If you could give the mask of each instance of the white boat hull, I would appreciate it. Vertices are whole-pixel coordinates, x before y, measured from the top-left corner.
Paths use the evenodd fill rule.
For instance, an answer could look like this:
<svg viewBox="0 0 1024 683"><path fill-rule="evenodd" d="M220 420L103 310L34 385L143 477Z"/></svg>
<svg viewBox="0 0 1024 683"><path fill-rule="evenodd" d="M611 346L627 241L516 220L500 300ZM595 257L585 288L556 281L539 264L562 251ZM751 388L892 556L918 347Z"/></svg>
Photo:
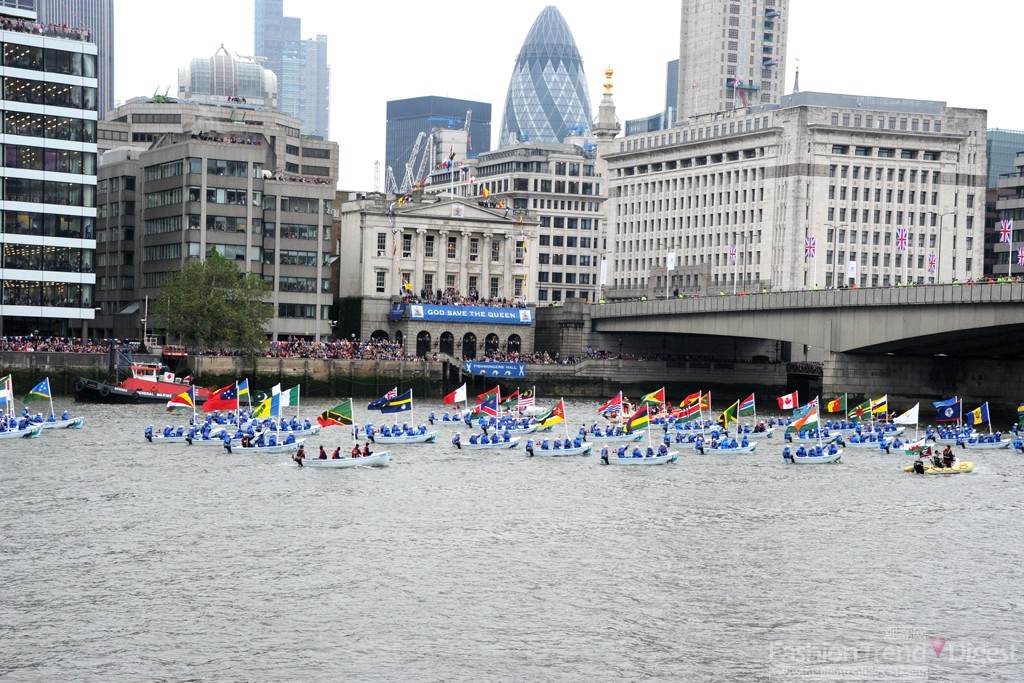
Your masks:
<svg viewBox="0 0 1024 683"><path fill-rule="evenodd" d="M589 433L587 434L586 441L599 444L637 442L643 440L646 435L646 430L639 430L635 432L612 436L600 435Z"/></svg>
<svg viewBox="0 0 1024 683"><path fill-rule="evenodd" d="M42 428L40 424L35 424L24 429L20 429L11 431L6 431L0 432L0 439L31 438L39 437L42 431Z"/></svg>
<svg viewBox="0 0 1024 683"><path fill-rule="evenodd" d="M827 453L820 456L815 455L813 456L797 456L795 454L792 458L793 464L805 465L810 464L826 464L839 462L843 451L841 450L836 453L832 454Z"/></svg>
<svg viewBox="0 0 1024 683"><path fill-rule="evenodd" d="M57 420L53 422L49 422L45 421L40 424L44 430L57 429L74 429L81 428L84 423L84 417L80 416L79 417L71 418L64 420Z"/></svg>
<svg viewBox="0 0 1024 683"><path fill-rule="evenodd" d="M259 454L270 454L293 453L298 451L299 446L304 443L304 439L300 439L295 442L290 444L279 444L272 446L253 446L247 447L237 446L233 444L231 448L232 453Z"/></svg>
<svg viewBox="0 0 1024 683"><path fill-rule="evenodd" d="M704 449L704 455L720 455L743 454L751 454L755 452L757 447L757 443L751 443L746 446L738 446L735 448L712 448L705 444Z"/></svg>
<svg viewBox="0 0 1024 683"><path fill-rule="evenodd" d="M592 452L593 444L586 444L578 448L574 447L570 448L554 449L542 449L538 446L535 446L533 455L537 457L560 457L582 455L588 455ZM530 456L528 452L525 455Z"/></svg>
<svg viewBox="0 0 1024 683"><path fill-rule="evenodd" d="M516 437L507 442L503 441L496 443L478 443L474 444L467 441L461 442L461 450L504 450L516 448L520 442L520 438ZM459 447L453 444L454 448L459 449Z"/></svg>
<svg viewBox="0 0 1024 683"><path fill-rule="evenodd" d="M677 463L679 451L669 451L669 453L662 455L646 456L641 458L627 457L609 456L607 463L602 459L603 464L618 466L632 466L655 465Z"/></svg>
<svg viewBox="0 0 1024 683"><path fill-rule="evenodd" d="M773 438L775 427L771 427L764 430L766 431L756 432L755 431L738 433L737 438L745 436L750 440L761 440Z"/></svg>
<svg viewBox="0 0 1024 683"><path fill-rule="evenodd" d="M376 432L369 440L374 443L385 444L431 443L435 442L437 435L437 431L430 431L424 434L393 436L383 436Z"/></svg>
<svg viewBox="0 0 1024 683"><path fill-rule="evenodd" d="M997 442L970 442L965 440L962 444L958 445L956 439L936 439L935 443L941 446L948 445L955 448L959 448L969 450L996 449L1012 448L1012 442L1008 440L1004 440Z"/></svg>
<svg viewBox="0 0 1024 683"><path fill-rule="evenodd" d="M382 467L387 466L390 458L390 451L373 452L370 456L357 458L348 457L335 459L303 459L300 466L315 468L334 469L354 467Z"/></svg>

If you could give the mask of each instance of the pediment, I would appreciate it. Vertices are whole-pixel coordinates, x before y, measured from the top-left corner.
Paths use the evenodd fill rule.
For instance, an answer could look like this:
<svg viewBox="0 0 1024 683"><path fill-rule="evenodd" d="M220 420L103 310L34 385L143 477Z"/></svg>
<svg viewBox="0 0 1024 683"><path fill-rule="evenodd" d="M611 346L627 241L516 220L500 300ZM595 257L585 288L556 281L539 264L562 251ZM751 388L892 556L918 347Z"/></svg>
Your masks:
<svg viewBox="0 0 1024 683"><path fill-rule="evenodd" d="M395 210L398 221L405 221L423 219L466 221L491 221L510 222L511 213L507 218L504 209L484 207L479 206L474 200L445 200L429 203L415 203Z"/></svg>

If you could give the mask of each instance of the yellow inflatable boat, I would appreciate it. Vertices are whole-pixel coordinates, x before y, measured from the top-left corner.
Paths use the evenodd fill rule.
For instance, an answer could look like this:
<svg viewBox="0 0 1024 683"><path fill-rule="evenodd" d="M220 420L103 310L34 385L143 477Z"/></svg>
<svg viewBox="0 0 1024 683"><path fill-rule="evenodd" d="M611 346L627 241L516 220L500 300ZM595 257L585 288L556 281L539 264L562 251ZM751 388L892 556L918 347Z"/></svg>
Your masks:
<svg viewBox="0 0 1024 683"><path fill-rule="evenodd" d="M962 461L952 468L937 468L929 464L925 464L923 474L949 475L953 474L968 473L974 470L974 462ZM914 472L913 466L908 466L904 468L905 472Z"/></svg>

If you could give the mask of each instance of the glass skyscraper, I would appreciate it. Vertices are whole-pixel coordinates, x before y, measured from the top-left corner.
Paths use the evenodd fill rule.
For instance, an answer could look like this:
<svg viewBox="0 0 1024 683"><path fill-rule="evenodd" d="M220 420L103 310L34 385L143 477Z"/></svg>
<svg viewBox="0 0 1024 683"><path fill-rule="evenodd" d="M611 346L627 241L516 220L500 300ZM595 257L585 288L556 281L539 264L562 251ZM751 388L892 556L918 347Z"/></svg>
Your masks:
<svg viewBox="0 0 1024 683"><path fill-rule="evenodd" d="M562 142L568 136L589 136L592 118L590 100L581 58L574 39L561 13L553 6L547 6L532 25L515 63L506 99L499 143L499 148L517 141Z"/></svg>
<svg viewBox="0 0 1024 683"><path fill-rule="evenodd" d="M301 40L301 22L299 18L283 16L283 0L255 0L254 50L256 55L264 58L266 67L278 76L279 107L282 112L301 120L301 134L325 139L329 138L330 87L330 71L326 61L327 38L324 34L309 40Z"/></svg>
<svg viewBox="0 0 1024 683"><path fill-rule="evenodd" d="M50 23L89 29L92 33L91 42L97 45L97 74L99 85L97 109L99 119L105 118L107 110L113 108L114 102L114 31L113 0L38 0L37 5L38 18L41 23Z"/></svg>

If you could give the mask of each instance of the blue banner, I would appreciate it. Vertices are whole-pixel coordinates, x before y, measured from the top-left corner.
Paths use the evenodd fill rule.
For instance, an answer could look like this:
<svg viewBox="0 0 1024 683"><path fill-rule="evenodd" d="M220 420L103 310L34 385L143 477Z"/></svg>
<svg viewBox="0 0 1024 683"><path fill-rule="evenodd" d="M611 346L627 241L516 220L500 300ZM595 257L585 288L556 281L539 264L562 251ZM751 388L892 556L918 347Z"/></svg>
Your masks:
<svg viewBox="0 0 1024 683"><path fill-rule="evenodd" d="M533 311L529 308L516 308L473 306L459 306L420 304L410 304L408 308L410 313L410 319L424 321L461 322L519 325L533 325Z"/></svg>
<svg viewBox="0 0 1024 683"><path fill-rule="evenodd" d="M406 308L406 304L402 302L392 302L391 309L389 315L389 321L399 321L401 320Z"/></svg>
<svg viewBox="0 0 1024 683"><path fill-rule="evenodd" d="M474 375L480 375L490 377L499 377L522 378L526 377L526 364L522 363L500 362L470 361L463 362L463 370L468 373Z"/></svg>

